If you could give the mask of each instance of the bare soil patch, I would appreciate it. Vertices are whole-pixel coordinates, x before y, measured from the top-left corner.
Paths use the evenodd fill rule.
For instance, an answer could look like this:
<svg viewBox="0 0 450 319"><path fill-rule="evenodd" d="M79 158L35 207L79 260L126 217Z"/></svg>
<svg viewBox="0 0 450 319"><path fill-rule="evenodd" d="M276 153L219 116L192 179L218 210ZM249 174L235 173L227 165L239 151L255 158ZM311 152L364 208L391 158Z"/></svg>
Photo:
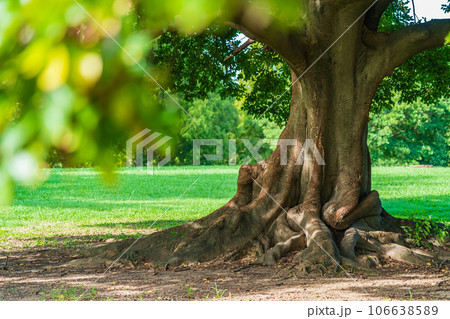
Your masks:
<svg viewBox="0 0 450 319"><path fill-rule="evenodd" d="M277 266L247 266L242 262L217 262L165 268L154 268L144 263L118 263L105 273L108 265L92 268L67 268L60 265L78 257L73 250L65 249L32 249L24 250L3 251L0 258L0 300L76 300L82 295L81 300L446 300L450 299L448 264L432 265L425 267L416 267L385 260L383 266L369 273L346 273L342 271L336 274L302 273L293 267L292 256L285 257ZM2 268L6 260L5 256L9 256L6 269Z"/></svg>

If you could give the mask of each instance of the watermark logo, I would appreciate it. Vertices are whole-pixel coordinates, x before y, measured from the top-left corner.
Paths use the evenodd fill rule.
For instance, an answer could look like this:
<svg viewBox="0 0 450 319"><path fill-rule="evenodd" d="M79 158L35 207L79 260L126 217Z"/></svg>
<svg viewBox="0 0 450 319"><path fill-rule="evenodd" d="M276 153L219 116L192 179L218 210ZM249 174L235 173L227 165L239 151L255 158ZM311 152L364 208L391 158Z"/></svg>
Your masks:
<svg viewBox="0 0 450 319"><path fill-rule="evenodd" d="M160 148L173 138L166 136L162 136L162 134L158 132L153 132L149 129L146 128L126 141L126 167L133 167L133 153L135 153L136 163L137 167L144 166L144 153L146 153L146 165L148 169L153 166L154 155L155 151ZM171 150L169 145L165 149L165 155L163 159L157 163L158 167L162 167L171 161Z"/></svg>
<svg viewBox="0 0 450 319"><path fill-rule="evenodd" d="M325 165L322 155L313 140L307 139L302 143L296 139L260 139L252 143L249 139L241 139L240 141L248 155L243 161L241 152L241 157L240 164L247 164L253 159L257 162L262 162L263 158L260 153L262 146L266 144L279 148L279 164L282 166L288 165L289 160L294 154L295 165L303 165L305 161L314 161L319 165ZM144 156L146 153L146 164L147 168L153 167L154 155L156 150L158 150L158 159L161 159L161 148L166 145L164 158L157 163L157 167L162 167L171 161L171 147L166 143L173 138L165 136L158 132L153 132L149 129L145 129L126 141L126 167L132 167L134 163L133 158L135 152L135 162L138 167L144 166ZM237 139L231 139L225 144L223 139L194 139L192 147L192 164L195 166L205 162L213 162L224 163L225 153L229 154L227 159L228 165L237 165ZM205 149L202 150L202 146L208 148L209 153L205 153ZM229 147L226 153L226 147Z"/></svg>
<svg viewBox="0 0 450 319"><path fill-rule="evenodd" d="M254 145L249 139L241 139L243 144L252 157L257 162L264 161L259 151L264 143L279 147L280 149L280 165L284 166L288 165L289 149L295 149L297 155L295 158L295 165L303 165L305 161L314 161L319 165L325 165L324 160L319 150L313 140L307 138L302 145L297 139L280 139L276 140L270 139L260 139ZM213 154L202 154L206 161L223 161L224 155L224 143L222 139L193 139L193 165L200 165L202 153L201 150L201 146L215 146L216 152ZM236 165L237 156L236 151L236 140L231 138L228 142L228 165ZM241 164L245 164L251 161L251 157L247 156L242 162Z"/></svg>

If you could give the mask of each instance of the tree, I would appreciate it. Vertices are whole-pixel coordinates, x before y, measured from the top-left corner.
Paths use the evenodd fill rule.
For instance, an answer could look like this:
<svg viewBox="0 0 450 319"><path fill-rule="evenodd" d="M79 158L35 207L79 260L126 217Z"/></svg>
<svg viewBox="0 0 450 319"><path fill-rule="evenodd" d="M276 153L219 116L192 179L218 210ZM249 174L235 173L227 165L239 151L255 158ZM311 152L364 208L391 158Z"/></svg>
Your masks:
<svg viewBox="0 0 450 319"><path fill-rule="evenodd" d="M372 162L376 165L388 165L423 164L438 166L449 166L449 161L450 133L448 129L450 122L450 103L442 101L440 103L429 105L419 102L414 102L413 104L401 103L396 103L391 110L383 109L380 113L372 114L369 123L368 145L371 152L371 156Z"/></svg>
<svg viewBox="0 0 450 319"><path fill-rule="evenodd" d="M233 159L234 163L242 163L249 155L242 143L241 139L248 139L253 145L260 140L264 139L264 133L262 127L247 116L240 114L236 102L230 99L223 100L216 94L211 93L206 100L195 100L187 105L186 109L191 117L197 121L198 125L187 115L182 116L184 124L181 128L175 156L175 162L185 165L193 165L193 139L219 139L223 141L223 159L213 162L207 161L203 158L200 159L203 164L217 164L226 165L229 161L229 141L233 139L236 146L236 153ZM201 151L207 154L214 154L216 151L215 146L203 146ZM261 155L265 154L270 155L270 149L266 142L259 150Z"/></svg>
<svg viewBox="0 0 450 319"><path fill-rule="evenodd" d="M281 8L283 2L239 2L226 15L225 22L251 39L262 43L279 54L288 65L291 75L291 101L289 119L279 139L295 139L298 145L287 149L287 166L282 163L283 154L280 146L262 163L240 167L237 193L226 205L202 219L148 236L126 251L128 257L150 259L174 265L186 262L206 261L222 255L241 256L252 254L259 257L256 262L271 264L290 251L299 251L295 258L305 268L319 265L335 265L337 261L366 267L376 263L376 256L390 257L404 262L424 264L439 256L418 254L403 243L400 229L410 222L392 217L383 208L377 192L371 189L370 160L367 144L369 110L374 96L381 82L399 66L423 51L441 46L450 30L450 20L436 20L407 26L389 33L378 31L380 20L393 0L369 1L301 1L289 2L289 8L294 15L287 16ZM301 145L308 139L313 141L326 162L324 166L315 161L305 161L299 166L297 161L302 150ZM117 255L129 247L130 241L99 249L105 254ZM356 254L357 248L363 248L376 254ZM263 4L274 5L269 11ZM172 241L174 232L180 235Z"/></svg>
<svg viewBox="0 0 450 319"><path fill-rule="evenodd" d="M291 88L289 118L279 140L295 140L296 145L284 148L280 146L262 163L242 166L239 173L237 193L226 205L202 219L148 236L138 241L123 241L90 251L90 254L111 258L120 257L144 259L171 265L210 260L219 257L259 256L255 262L271 264L290 251L298 251L295 258L303 268L344 263L354 266L369 266L377 262L377 256L386 256L405 262L423 264L442 257L431 254L419 254L405 243L401 236L402 226L413 225L410 221L394 218L384 210L377 192L371 189L370 160L367 144L369 110L380 83L399 66L423 51L442 46L450 28L450 20L438 20L410 25L388 33L377 31L384 13L395 0L359 0L311 1L307 0L227 1L196 1L184 2L179 6L168 6L163 1L139 1L137 26L155 35L176 29L196 35L214 21L232 27L251 39L233 50L236 57L254 41L261 43L261 51L273 52L274 56L282 58L285 64L267 68L262 74L272 78L281 77L283 65L289 68L291 85L282 84L279 88ZM190 78L193 83L185 82L189 77L180 76L174 79L175 86L190 88L184 91L188 100L190 90L197 88L199 83L217 79L227 84L222 72L211 72L213 76ZM327 165L323 165L318 161L298 161L303 143L311 140ZM208 57L213 69L220 69L217 58L200 46L193 54L199 57L199 65ZM231 89L224 85L219 93L225 94ZM202 36L193 36L189 41L202 41ZM362 255L358 247L373 253ZM232 30L226 29L222 33L233 36ZM205 34L210 37L212 28L206 28ZM158 60L157 51L151 59ZM267 97L266 92L261 92L262 98ZM239 88L235 82L231 87ZM200 90L195 94L206 94Z"/></svg>

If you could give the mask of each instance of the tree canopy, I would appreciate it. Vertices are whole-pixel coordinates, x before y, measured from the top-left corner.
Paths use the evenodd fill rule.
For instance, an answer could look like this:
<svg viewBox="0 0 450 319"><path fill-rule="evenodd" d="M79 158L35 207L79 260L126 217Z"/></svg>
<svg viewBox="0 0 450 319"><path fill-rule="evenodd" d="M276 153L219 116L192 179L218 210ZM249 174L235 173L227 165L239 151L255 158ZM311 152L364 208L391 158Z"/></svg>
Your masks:
<svg viewBox="0 0 450 319"><path fill-rule="evenodd" d="M186 93L186 98L204 98L209 90L219 90L223 96L232 96L244 100L244 111L258 118L263 116L281 125L285 124L288 117L291 99L290 94L290 74L289 67L279 54L266 45L248 40L245 36L239 37L239 30L213 27L198 35L193 36L176 33L167 33L159 38L155 64L163 64L170 63L177 79L170 83L175 91ZM412 103L420 100L428 105L436 103L442 98L448 98L450 94L450 48L446 46L423 52L415 56L399 67L388 77L383 80L373 99L373 112L379 112L383 108L391 108L394 104L393 98L396 91L400 93L400 102ZM412 24L426 22L426 18L416 21L413 17L407 0L392 1L384 13L378 26L378 32L392 32ZM189 77L191 64L196 66L196 74L200 75L200 80L191 77L190 81L186 82L185 78ZM228 52L233 48L233 54Z"/></svg>

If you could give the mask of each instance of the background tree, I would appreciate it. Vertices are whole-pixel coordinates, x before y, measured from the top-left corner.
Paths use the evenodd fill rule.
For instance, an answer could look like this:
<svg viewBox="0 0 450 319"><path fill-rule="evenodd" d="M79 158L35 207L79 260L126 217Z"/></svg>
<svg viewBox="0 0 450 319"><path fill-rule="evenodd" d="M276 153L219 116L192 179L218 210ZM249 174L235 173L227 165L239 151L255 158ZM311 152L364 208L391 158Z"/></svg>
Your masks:
<svg viewBox="0 0 450 319"><path fill-rule="evenodd" d="M401 227L409 221L395 219L383 210L377 192L371 189L370 160L367 145L369 110L380 83L398 67L420 52L442 46L450 28L450 20L440 20L414 24L404 23L400 29L381 30L383 15L386 11L398 19L403 16L403 2L390 0L318 1L299 0L217 1L190 1L175 4L148 0L133 6L130 1L115 1L110 8L90 2L85 12L64 3L47 9L52 15L48 22L34 16L37 1L23 5L13 1L6 10L12 18L5 23L10 39L1 39L5 67L2 76L4 105L8 109L19 100L20 108L27 111L2 138L2 156L17 164L25 160L26 156L17 157L16 150L37 140L47 142L28 148L45 149L51 142L75 151L79 143L112 139L115 128L133 127L144 120L138 114L152 114L161 109L159 86L182 92L187 100L217 89L222 96L232 92L246 96L247 108L281 121L285 113L271 111L282 98L286 99L285 88L291 89L289 117L280 139L295 139L298 144L287 149L287 165L283 165L281 147L277 148L265 161L254 165L245 165L240 169L237 194L223 207L200 220L146 237L137 243L125 241L92 252L110 258L127 251L126 257L148 259L171 264L208 260L224 254L232 256L259 255L257 262L272 263L291 250L300 251L296 257L303 267L343 262L356 266L370 266L381 255L412 263L427 263L438 255L418 254L401 241ZM60 126L58 130L47 123L70 123L86 110L85 120L78 120L82 132L90 130L82 126L89 122L94 138L78 140ZM313 141L327 165L311 161L297 162L306 139ZM103 35L85 15L103 7L92 17L108 26L106 31L124 41L125 54L113 41L100 40ZM157 36L174 29L194 36L180 42L178 36L164 35L157 41L146 40L148 33ZM21 126L34 127L33 119L44 113L43 129L13 131ZM230 44L213 36L218 33L225 39L235 41L238 30L248 38L244 44ZM167 115L149 124L162 129L172 127ZM143 90L142 71L157 82L149 90ZM171 55L162 49L171 39L182 46ZM154 46L148 60L158 67L147 74L143 57ZM236 54L254 42L255 50L248 55ZM93 156L102 159L95 146L83 145ZM437 81L429 86L432 92L447 86ZM69 77L68 69L73 69L82 75L80 79ZM36 55L31 49L36 42L41 58L34 64ZM53 35L50 46L37 40ZM360 247L375 254L360 254L354 247ZM191 64L185 56L197 56L197 64ZM94 52L85 52L93 47L101 50L102 57ZM195 77L186 73L195 65ZM219 23L237 30L213 26ZM291 81L284 78L288 67ZM75 55L81 44L80 59ZM220 54L221 49L230 49L226 54ZM18 138L24 131L30 135ZM115 67L101 69L104 64ZM270 91L280 94L276 99ZM254 70L265 67L255 75ZM184 48L184 41L191 44Z"/></svg>
<svg viewBox="0 0 450 319"><path fill-rule="evenodd" d="M384 108L378 113L371 115L369 124L368 145L371 152L371 158L375 165L389 165L424 164L438 166L448 166L450 158L450 133L449 129L450 121L450 103L442 101L440 103L429 105L419 102L414 102L410 104L404 103L394 103L394 106L389 109Z"/></svg>
<svg viewBox="0 0 450 319"><path fill-rule="evenodd" d="M253 123L253 120L241 112L238 107L237 102L229 98L224 100L216 94L209 93L207 100L201 100L197 99L187 104L186 109L190 115L200 124L197 125L189 116L183 115L183 123L179 133L179 139L176 143L175 164L193 165L193 139L219 139L223 141L223 160L211 162L201 158L201 164L218 164L225 165L229 164L229 141L233 139L236 146L236 154L233 165L243 162L250 154L243 143L243 139L249 140L253 145L259 141L265 139L264 131L259 123ZM267 157L270 153L271 146L266 141L259 150L260 155ZM202 146L202 154L216 154L215 146Z"/></svg>

